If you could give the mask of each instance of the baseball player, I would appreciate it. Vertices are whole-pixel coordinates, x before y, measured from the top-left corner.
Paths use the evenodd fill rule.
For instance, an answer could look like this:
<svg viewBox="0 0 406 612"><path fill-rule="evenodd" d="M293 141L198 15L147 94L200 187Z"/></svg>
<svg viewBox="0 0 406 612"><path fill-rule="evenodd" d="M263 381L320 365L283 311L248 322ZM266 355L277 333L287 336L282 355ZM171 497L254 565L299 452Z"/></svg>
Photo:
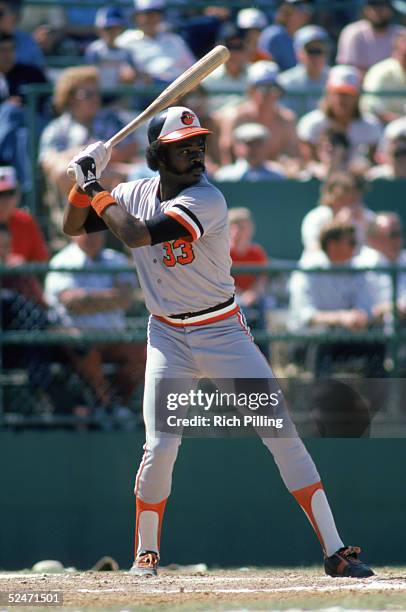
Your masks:
<svg viewBox="0 0 406 612"><path fill-rule="evenodd" d="M146 437L144 453L135 484L136 508L135 561L130 573L156 576L159 557L159 542L165 506L171 490L172 473L181 440L181 435L164 435L155 430L155 412L154 399L165 379L195 379L204 378L276 380L266 360L253 342L242 313L234 299L234 285L230 272L231 263L228 232L227 207L223 194L205 178L205 147L208 130L202 127L195 113L188 108L175 106L162 111L149 124L146 158L150 169L159 171L159 176L120 184L109 194L98 181L111 156L102 143L92 144L69 162L75 171L76 183L70 193L64 219L64 231L70 235L110 229L132 252L149 312L147 361L145 379L144 410ZM331 576L367 577L373 575L372 570L358 558L359 548L344 545L339 535L318 473L313 461L290 420L290 434L283 437L262 437L262 441L273 455L285 484L307 515L322 545L326 573Z"/></svg>

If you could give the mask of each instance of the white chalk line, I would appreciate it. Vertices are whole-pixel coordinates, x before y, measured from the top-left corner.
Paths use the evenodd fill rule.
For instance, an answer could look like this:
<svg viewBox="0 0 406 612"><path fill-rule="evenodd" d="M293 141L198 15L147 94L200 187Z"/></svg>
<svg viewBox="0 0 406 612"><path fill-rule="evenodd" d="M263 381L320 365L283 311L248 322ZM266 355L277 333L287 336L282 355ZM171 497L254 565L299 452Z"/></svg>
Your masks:
<svg viewBox="0 0 406 612"><path fill-rule="evenodd" d="M216 588L210 587L210 593L226 594L265 593L304 592L310 592L315 591L320 592L343 591L347 590L372 591L380 590L393 591L406 591L406 581L390 583L377 581L360 583L357 579L352 579L351 583L327 586L295 586L271 588ZM201 589L183 588L175 587L163 589L155 589L151 583L152 588L141 592L137 590L137 594L177 594L181 593L188 594L194 594L207 593L209 589ZM106 589L99 588L97 589L78 589L77 592L84 593L94 593L127 592L126 588Z"/></svg>

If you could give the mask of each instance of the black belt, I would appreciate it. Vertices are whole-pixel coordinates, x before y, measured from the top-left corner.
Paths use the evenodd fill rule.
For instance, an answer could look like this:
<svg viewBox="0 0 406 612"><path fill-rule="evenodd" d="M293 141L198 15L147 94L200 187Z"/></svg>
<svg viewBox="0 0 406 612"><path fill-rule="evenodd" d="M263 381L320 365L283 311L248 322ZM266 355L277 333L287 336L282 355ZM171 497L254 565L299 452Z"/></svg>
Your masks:
<svg viewBox="0 0 406 612"><path fill-rule="evenodd" d="M215 312L233 304L234 300L234 296L227 301L212 307L196 312L183 313L175 315L168 315L167 319L168 318L181 319L187 319L193 317L199 316L210 313Z"/></svg>

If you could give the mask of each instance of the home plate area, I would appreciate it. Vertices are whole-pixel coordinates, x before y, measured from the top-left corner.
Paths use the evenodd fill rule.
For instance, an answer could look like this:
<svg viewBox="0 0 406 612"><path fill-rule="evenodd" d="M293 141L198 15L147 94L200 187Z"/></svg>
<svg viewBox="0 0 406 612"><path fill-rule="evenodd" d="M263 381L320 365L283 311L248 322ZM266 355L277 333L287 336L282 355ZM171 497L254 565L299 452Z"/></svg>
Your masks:
<svg viewBox="0 0 406 612"><path fill-rule="evenodd" d="M173 570L163 568L158 577L145 578L137 577L121 571L109 572L78 571L55 574L11 573L0 573L0 592L51 592L58 591L63 594L63 608L74 608L80 610L99 608L106 610L158 610L183 611L190 610L221 611L329 609L336 611L341 609L352 610L406 610L406 568L376 568L376 576L366 579L336 579L325 576L320 568L267 569L244 568L233 570L215 570L192 572L186 568ZM0 610L13 610L14 606L0 606Z"/></svg>

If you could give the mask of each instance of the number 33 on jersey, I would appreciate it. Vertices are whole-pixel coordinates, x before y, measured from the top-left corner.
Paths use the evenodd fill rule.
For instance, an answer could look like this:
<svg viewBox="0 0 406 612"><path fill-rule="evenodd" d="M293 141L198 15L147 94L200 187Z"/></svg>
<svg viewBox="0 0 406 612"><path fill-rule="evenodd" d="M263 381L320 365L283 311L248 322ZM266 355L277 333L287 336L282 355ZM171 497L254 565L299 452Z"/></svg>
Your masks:
<svg viewBox="0 0 406 612"><path fill-rule="evenodd" d="M195 257L192 244L191 242L187 242L181 238L170 242L164 242L162 245L164 250L163 263L168 267L173 267L177 264L183 265L187 265L194 261Z"/></svg>

